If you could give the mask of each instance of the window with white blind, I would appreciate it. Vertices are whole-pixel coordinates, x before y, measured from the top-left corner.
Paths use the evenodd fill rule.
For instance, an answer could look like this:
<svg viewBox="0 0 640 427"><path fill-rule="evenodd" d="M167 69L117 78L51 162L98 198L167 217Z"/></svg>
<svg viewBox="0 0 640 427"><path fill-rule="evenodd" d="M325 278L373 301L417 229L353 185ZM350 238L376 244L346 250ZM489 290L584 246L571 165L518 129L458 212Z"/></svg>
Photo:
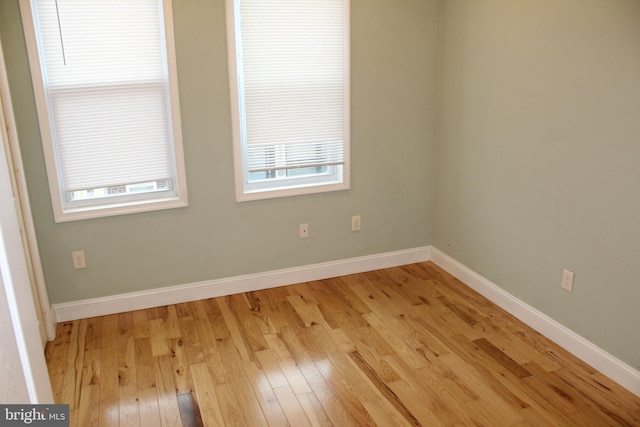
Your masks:
<svg viewBox="0 0 640 427"><path fill-rule="evenodd" d="M187 206L186 184L182 147L172 22L171 0L20 0L28 48L42 138L56 222Z"/></svg>
<svg viewBox="0 0 640 427"><path fill-rule="evenodd" d="M239 201L348 189L349 181L349 0L227 0L229 55L237 197Z"/></svg>

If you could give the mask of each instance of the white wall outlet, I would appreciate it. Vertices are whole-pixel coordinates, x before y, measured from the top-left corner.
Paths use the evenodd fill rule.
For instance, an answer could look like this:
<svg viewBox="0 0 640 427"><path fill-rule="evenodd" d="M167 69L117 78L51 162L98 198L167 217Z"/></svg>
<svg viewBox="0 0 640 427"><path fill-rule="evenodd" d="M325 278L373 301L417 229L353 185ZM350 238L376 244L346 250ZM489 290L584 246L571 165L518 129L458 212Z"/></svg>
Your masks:
<svg viewBox="0 0 640 427"><path fill-rule="evenodd" d="M361 227L361 215L353 215L351 221L352 221L351 226L351 230L354 231L360 231Z"/></svg>
<svg viewBox="0 0 640 427"><path fill-rule="evenodd" d="M83 250L79 250L81 251L73 251L72 254L73 265L74 269L82 269L86 268L86 264L85 255Z"/></svg>
<svg viewBox="0 0 640 427"><path fill-rule="evenodd" d="M309 225L306 223L304 223L299 225L299 238L308 238L309 234Z"/></svg>
<svg viewBox="0 0 640 427"><path fill-rule="evenodd" d="M574 273L568 270L564 269L563 270L562 279L561 283L561 287L566 290L570 292L572 292L574 281Z"/></svg>

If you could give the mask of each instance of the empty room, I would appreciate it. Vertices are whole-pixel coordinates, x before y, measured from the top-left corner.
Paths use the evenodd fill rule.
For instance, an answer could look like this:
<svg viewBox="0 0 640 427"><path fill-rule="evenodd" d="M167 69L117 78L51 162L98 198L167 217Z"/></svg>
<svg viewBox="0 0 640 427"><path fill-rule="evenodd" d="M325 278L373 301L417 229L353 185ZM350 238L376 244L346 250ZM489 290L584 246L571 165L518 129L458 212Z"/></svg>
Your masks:
<svg viewBox="0 0 640 427"><path fill-rule="evenodd" d="M0 393L0 405L60 404L71 426L352 426L368 425L573 426L640 425L640 51L640 1L629 0L0 0L0 91L2 154L0 173L0 246L2 373L10 387Z"/></svg>

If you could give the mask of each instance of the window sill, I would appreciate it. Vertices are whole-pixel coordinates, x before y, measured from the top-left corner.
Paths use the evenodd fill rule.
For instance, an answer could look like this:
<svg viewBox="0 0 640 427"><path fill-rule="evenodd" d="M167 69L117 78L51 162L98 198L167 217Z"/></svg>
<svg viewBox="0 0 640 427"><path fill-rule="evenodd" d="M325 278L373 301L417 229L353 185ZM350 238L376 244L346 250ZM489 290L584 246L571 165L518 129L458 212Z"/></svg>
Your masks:
<svg viewBox="0 0 640 427"><path fill-rule="evenodd" d="M186 196L147 200L143 200L135 202L117 203L97 206L65 209L54 209L55 221L56 223L98 218L137 213L187 207L188 203Z"/></svg>
<svg viewBox="0 0 640 427"><path fill-rule="evenodd" d="M338 191L349 190L350 186L348 182L341 182L337 183L310 185L290 187L282 187L274 189L263 189L252 191L245 191L241 188L238 189L236 197L237 202L253 201L258 200L286 197L320 193Z"/></svg>

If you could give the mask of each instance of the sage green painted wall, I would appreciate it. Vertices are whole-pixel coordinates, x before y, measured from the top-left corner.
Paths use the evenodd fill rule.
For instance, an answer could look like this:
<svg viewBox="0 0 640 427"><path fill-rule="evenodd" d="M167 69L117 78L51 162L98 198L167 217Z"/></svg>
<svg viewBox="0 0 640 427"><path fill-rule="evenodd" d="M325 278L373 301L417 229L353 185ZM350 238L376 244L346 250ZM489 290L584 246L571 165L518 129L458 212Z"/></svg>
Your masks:
<svg viewBox="0 0 640 427"><path fill-rule="evenodd" d="M485 0L481 1L449 0L442 2L441 69L433 240L435 246L501 287L627 363L640 368L640 3L636 0ZM562 267L575 272L575 289L571 294L560 288Z"/></svg>
<svg viewBox="0 0 640 427"><path fill-rule="evenodd" d="M57 224L53 220L19 9L17 0L1 0L0 5L0 37L3 42L23 158L43 266L51 301L58 303L317 263L428 245L430 238L437 55L436 29L437 1L413 0L351 0L352 109L351 114L352 189L347 191L263 201L236 203L234 191L224 0L177 0L173 2L182 119L190 206L187 208ZM72 270L71 251L85 249L88 269ZM362 214L362 232L350 232L351 215ZM298 239L298 223L310 223L310 238Z"/></svg>
<svg viewBox="0 0 640 427"><path fill-rule="evenodd" d="M59 224L53 221L17 0L1 0L0 27L39 244L51 300L55 303L254 273L432 244L508 291L633 366L640 367L640 309L640 262L640 142L640 3L635 0L478 0L352 0L352 189L348 191L239 204L234 199L224 8L224 0L175 0L174 5L182 117L190 201L189 208ZM569 294L559 287L562 267L576 272L575 292ZM73 271L70 251L85 249L88 269ZM363 214L363 231L350 233L350 215ZM303 241L296 237L299 222L310 222L311 237ZM434 125L439 127L435 146Z"/></svg>

